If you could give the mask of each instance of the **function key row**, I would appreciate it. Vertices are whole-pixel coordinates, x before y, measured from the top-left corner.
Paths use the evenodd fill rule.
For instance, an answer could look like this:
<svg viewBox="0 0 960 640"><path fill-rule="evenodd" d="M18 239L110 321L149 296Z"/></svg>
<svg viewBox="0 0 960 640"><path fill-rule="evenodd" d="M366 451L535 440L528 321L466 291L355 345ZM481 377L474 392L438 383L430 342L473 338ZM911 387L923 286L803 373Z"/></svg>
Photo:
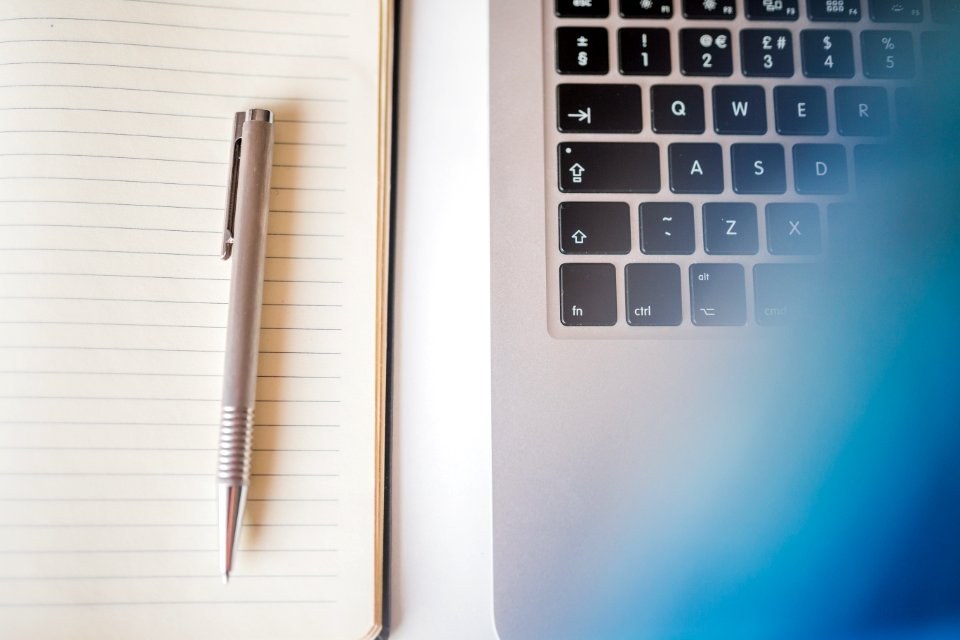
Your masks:
<svg viewBox="0 0 960 640"><path fill-rule="evenodd" d="M866 30L859 35L863 76L874 79L909 79L915 75L916 67L913 34L902 30ZM739 34L741 72L744 76L785 78L795 76L793 33L785 29L743 29ZM809 29L800 32L801 64L803 75L812 78L852 78L856 74L853 38L849 31ZM730 76L734 74L733 37L728 29L680 29L679 35L681 73L690 76ZM618 31L618 71L624 75L669 75L672 71L671 38L669 30L664 28L625 28ZM606 75L610 68L607 29L600 27L559 27L556 34L558 73L570 75ZM921 39L924 60L937 60L942 54L937 32L926 32Z"/></svg>
<svg viewBox="0 0 960 640"><path fill-rule="evenodd" d="M559 208L559 250L565 255L628 255L631 251L630 206L622 202L562 202ZM643 202L639 208L639 246L644 255L692 255L696 250L695 214L693 204L680 202ZM759 251L759 230L756 204L747 202L709 202L702 206L702 236L705 253L712 255L756 255ZM819 208L813 203L769 203L765 209L765 232L767 249L771 255L791 256L816 255L821 251L821 232Z"/></svg>
<svg viewBox="0 0 960 640"><path fill-rule="evenodd" d="M923 0L867 0L870 19L875 22L906 23L922 22L924 15ZM806 0L807 16L813 21L855 22L861 19L861 0ZM749 20L771 20L796 21L800 15L799 0L744 0L744 13ZM737 4L735 0L681 0L681 10L684 17L693 20L733 20L737 15ZM669 19L674 15L673 0L619 0L619 15L624 18ZM555 0L555 14L562 18L604 18L610 15L610 0ZM960 0L930 0L931 19L940 23L960 23Z"/></svg>
<svg viewBox="0 0 960 640"><path fill-rule="evenodd" d="M561 322L568 326L614 326L618 320L616 268L613 264L595 263L568 263L560 266L560 288ZM664 263L651 264L635 263L626 265L624 272L626 323L631 326L676 326L682 323L683 316L680 265ZM743 265L728 263L700 263L689 266L690 311L692 323L697 326L741 326L747 323L745 272ZM788 264L758 264L753 267L754 298L757 323L763 325L783 324L813 311L815 302L810 297L815 290L816 273L814 265L792 263Z"/></svg>
<svg viewBox="0 0 960 640"><path fill-rule="evenodd" d="M562 133L639 133L643 126L641 87L630 85L562 84L557 89L557 127ZM761 135L767 132L768 120L765 88L758 85L717 85L712 90L713 127L718 134L743 135ZM773 89L774 122L776 130L780 135L821 136L829 133L827 91L820 86L780 86ZM844 136L884 136L890 133L890 112L887 90L882 87L847 86L835 88L834 97L837 131ZM659 134L700 134L705 132L704 88L696 85L653 85L650 90L652 130ZM901 100L898 104L898 117L904 121L911 116L911 109ZM901 90L897 94L899 100L905 92Z"/></svg>
<svg viewBox="0 0 960 640"><path fill-rule="evenodd" d="M570 143L558 144L559 190L565 193L660 193L662 184L659 146L655 143ZM719 194L725 190L724 153L720 143L671 143L667 149L670 192L678 194ZM777 143L738 143L730 146L731 185L734 192L740 194L783 194L788 191L784 147ZM795 144L792 150L794 189L798 194L846 194L849 189L846 148L838 144ZM853 151L859 188L874 178L876 158L883 158L883 147L875 145L857 145Z"/></svg>

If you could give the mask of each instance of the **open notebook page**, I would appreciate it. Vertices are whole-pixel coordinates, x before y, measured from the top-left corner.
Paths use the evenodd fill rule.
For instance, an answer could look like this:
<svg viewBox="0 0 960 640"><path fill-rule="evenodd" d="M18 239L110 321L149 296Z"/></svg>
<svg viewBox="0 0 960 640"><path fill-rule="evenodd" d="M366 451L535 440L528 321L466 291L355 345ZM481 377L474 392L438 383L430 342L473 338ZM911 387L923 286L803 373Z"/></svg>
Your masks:
<svg viewBox="0 0 960 640"><path fill-rule="evenodd" d="M375 624L377 599L376 432L375 422L377 309L378 103L381 9L377 0L99 0L5 0L0 7L0 627L4 638L360 638ZM276 132L251 491L235 574L226 588L218 576L214 472L230 264L219 260L232 113L254 107L274 110Z"/></svg>

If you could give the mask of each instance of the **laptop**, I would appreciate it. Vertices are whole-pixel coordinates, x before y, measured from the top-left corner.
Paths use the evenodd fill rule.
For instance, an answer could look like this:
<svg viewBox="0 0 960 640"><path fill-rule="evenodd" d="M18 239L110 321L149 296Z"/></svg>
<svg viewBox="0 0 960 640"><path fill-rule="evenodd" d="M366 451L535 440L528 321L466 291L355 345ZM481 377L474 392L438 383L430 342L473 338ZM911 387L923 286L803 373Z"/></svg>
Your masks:
<svg viewBox="0 0 960 640"><path fill-rule="evenodd" d="M894 134L920 121L915 81L953 59L951 26L960 14L956 0L491 0L491 255L494 580L495 621L501 638L767 638L960 637L959 485L947 459L960 449L938 382L918 388L908 376L887 389L875 372L902 374L890 349L889 303L877 289L844 298L825 281L823 265L836 249L856 251L858 239L896 226L890 219L862 216L864 198L903 195L905 189L884 190ZM824 315L837 312L850 331L820 335ZM907 389L931 411L920 418L903 399ZM887 277L890 293L917 285Z"/></svg>

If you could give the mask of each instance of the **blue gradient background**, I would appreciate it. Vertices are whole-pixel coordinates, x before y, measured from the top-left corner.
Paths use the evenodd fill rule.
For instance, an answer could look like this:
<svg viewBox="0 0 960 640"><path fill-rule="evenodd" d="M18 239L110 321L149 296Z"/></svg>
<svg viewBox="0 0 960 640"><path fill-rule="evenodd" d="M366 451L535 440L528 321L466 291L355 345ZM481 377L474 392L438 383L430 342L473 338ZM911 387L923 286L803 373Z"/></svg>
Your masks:
<svg viewBox="0 0 960 640"><path fill-rule="evenodd" d="M728 444L713 453L724 464L686 470L702 490L705 475L713 474L717 489L702 514L680 513L690 505L665 505L668 520L690 523L670 537L645 546L651 524L621 511L618 538L582 563L606 568L596 578L591 600L564 603L570 637L738 639L960 639L960 299L960 103L954 82L929 88L915 126L891 149L855 223L857 241L827 266L827 285L808 303L825 312L770 352L777 354L760 387L750 388L740 402L760 405L758 421L770 427L758 441L751 441L750 431L731 424ZM648 495L651 489L635 487L636 496Z"/></svg>

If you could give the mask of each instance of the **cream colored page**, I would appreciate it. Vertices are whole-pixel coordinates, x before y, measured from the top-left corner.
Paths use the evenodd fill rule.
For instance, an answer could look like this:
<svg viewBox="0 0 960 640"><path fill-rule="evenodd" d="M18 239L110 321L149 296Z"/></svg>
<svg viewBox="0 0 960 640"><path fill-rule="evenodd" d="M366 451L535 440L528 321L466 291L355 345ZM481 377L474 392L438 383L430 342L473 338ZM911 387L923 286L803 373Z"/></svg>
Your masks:
<svg viewBox="0 0 960 640"><path fill-rule="evenodd" d="M357 638L367 632L374 620L374 445L378 2L341 0L2 0L0 15L0 635L8 639L213 638ZM232 113L255 106L275 111L276 133L251 494L236 573L227 587L218 578L214 471L229 265L218 260Z"/></svg>

